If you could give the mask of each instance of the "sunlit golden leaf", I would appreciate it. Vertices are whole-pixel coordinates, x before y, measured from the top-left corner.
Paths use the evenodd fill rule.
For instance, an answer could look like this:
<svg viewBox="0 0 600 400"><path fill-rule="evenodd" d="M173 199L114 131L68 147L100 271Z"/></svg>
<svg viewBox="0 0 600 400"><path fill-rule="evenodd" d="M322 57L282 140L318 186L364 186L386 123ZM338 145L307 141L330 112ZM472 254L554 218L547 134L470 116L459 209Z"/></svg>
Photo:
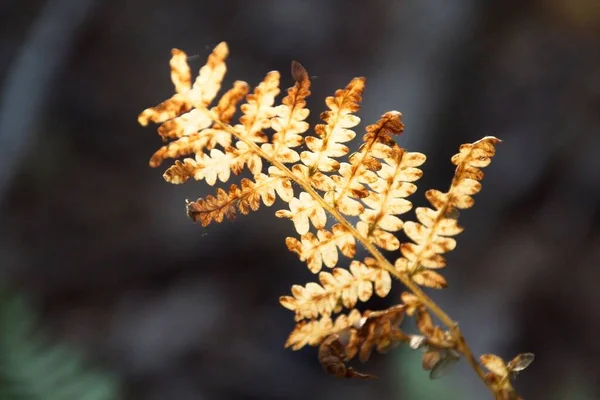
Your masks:
<svg viewBox="0 0 600 400"><path fill-rule="evenodd" d="M364 263L354 260L350 265L349 270L342 268L334 268L332 273L324 272L319 273L319 284L311 282L304 287L296 285L292 286L292 296L281 296L280 301L283 306L295 312L297 320L308 318L316 318L320 315L329 315L334 312L338 312L340 302L345 308L352 309L358 301L366 301L370 299L374 291L379 297L385 297L391 289L391 277L389 273L376 267L375 260L367 258Z"/></svg>
<svg viewBox="0 0 600 400"><path fill-rule="evenodd" d="M294 350L298 350L306 345L317 346L322 342L325 337L351 326L356 323L361 319L361 313L357 310L353 310L347 315L339 315L334 323L329 316L320 318L319 320L307 320L298 322L286 341L285 348L291 347Z"/></svg>
<svg viewBox="0 0 600 400"><path fill-rule="evenodd" d="M187 55L183 51L176 49L172 49L172 58L170 63L171 69L171 77L177 92L174 96L155 107L149 108L143 111L138 117L138 121L141 125L146 126L150 122L160 123L186 112L196 106L204 107L212 101L217 92L226 69L224 61L228 53L227 45L223 42L216 47L208 58L206 65L200 71L200 75L194 84L190 89L191 79L191 75L187 61ZM202 76L205 85L197 84ZM202 102L197 102L198 98L205 100ZM206 89L207 93L203 93Z"/></svg>
<svg viewBox="0 0 600 400"><path fill-rule="evenodd" d="M276 216L280 218L288 218L292 220L298 233L302 235L308 233L310 226L309 221L318 229L322 229L325 227L326 219L326 215L324 210L307 192L301 192L298 198L293 197L289 203L290 210L280 210L276 212Z"/></svg>
<svg viewBox="0 0 600 400"><path fill-rule="evenodd" d="M295 81L295 85L288 90L287 96L283 98L282 104L274 108L275 115L271 120L271 126L275 132L273 136L272 143L266 143L262 145L262 150L279 161L286 163L294 163L299 161L299 155L296 151L292 149L301 145L303 141L301 134L307 131L309 126L305 119L309 116L309 111L306 107L306 103L305 99L310 95L310 87L311 83L306 69L299 63L293 62L292 67L292 71Z"/></svg>
<svg viewBox="0 0 600 400"><path fill-rule="evenodd" d="M432 288L439 289L447 287L447 283L445 279L439 274L433 271L429 270L424 270L417 273L412 276L414 282L420 285L425 286Z"/></svg>
<svg viewBox="0 0 600 400"><path fill-rule="evenodd" d="M279 93L280 74L276 71L271 71L265 77L261 83L255 88L253 93L246 96L247 102L240 107L243 114L240 118L240 124L233 127L240 135L254 142L263 143L267 141L267 137L263 130L271 127L271 118L277 114L273 106L275 98Z"/></svg>
<svg viewBox="0 0 600 400"><path fill-rule="evenodd" d="M487 166L495 152L495 145L501 141L493 137L485 137L475 143L462 145L459 153L452 157L452 161L457 167L450 189L445 193L438 190L428 190L425 195L433 208L421 207L417 208L416 213L419 222L406 222L403 227L406 234L415 243L402 243L401 248L402 254L406 262L396 261L396 269L400 268L411 276L417 284L434 288L442 288L447 286L445 279L437 273L423 268L433 269L442 268L447 264L442 254L453 250L456 246L456 240L447 236L454 236L460 233L463 229L457 225L458 209L470 208L475 203L471 195L478 193L482 189L479 181L483 176L479 168Z"/></svg>
<svg viewBox="0 0 600 400"><path fill-rule="evenodd" d="M323 172L330 172L338 170L340 165L334 158L345 156L348 152L348 147L342 144L353 139L356 135L351 129L361 121L353 113L359 110L365 83L364 78L355 78L342 90L336 91L335 96L325 98L329 110L322 113L320 117L326 124L315 125L315 131L319 137L309 136L305 137L305 143L309 150L302 152L300 156L302 162L313 170L319 170Z"/></svg>
<svg viewBox="0 0 600 400"><path fill-rule="evenodd" d="M181 94L191 89L191 71L189 66L187 62L188 57L186 53L178 49L171 49L172 57L170 61L171 79L175 87L176 92Z"/></svg>
<svg viewBox="0 0 600 400"><path fill-rule="evenodd" d="M300 241L294 238L287 237L286 244L289 250L297 253L301 261L306 261L311 272L316 273L320 271L323 264L330 268L336 267L338 260L338 247L345 256L352 258L355 253L355 240L351 233L344 228L339 223L332 227L332 232L323 229L318 231L317 236L309 232L301 237Z"/></svg>

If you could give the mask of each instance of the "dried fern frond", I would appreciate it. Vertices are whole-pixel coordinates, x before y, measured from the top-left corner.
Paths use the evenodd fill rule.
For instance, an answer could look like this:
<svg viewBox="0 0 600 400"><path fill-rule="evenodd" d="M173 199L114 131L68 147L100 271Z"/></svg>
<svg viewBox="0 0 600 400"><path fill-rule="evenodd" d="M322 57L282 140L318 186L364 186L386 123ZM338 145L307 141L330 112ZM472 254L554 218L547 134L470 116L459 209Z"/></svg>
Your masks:
<svg viewBox="0 0 600 400"><path fill-rule="evenodd" d="M496 355L492 354L485 354L480 357L480 361L485 367L489 371L486 375L486 379L488 383L498 394L496 398L500 400L523 400L516 392L511 381L515 379L518 374L529 366L534 361L534 355L531 353L521 353L514 357L510 362L506 363L503 359Z"/></svg>
<svg viewBox="0 0 600 400"><path fill-rule="evenodd" d="M293 149L299 146L303 143L303 137L300 135L308 130L309 124L305 120L309 115L310 111L306 107L306 98L311 94L310 89L311 83L307 72L303 66L297 62L292 62L292 74L296 82L294 86L287 90L287 96L283 98L280 106L275 107L275 115L271 121L271 126L274 132L272 143L265 143L260 147L266 154L283 163L296 163L300 158L299 154Z"/></svg>
<svg viewBox="0 0 600 400"><path fill-rule="evenodd" d="M361 220L357 225L357 230L379 247L388 250L398 250L400 243L391 232L402 229L404 222L397 216L408 212L412 207L412 203L405 198L416 192L417 186L413 182L421 178L422 172L418 167L425 162L425 156L420 153L409 153L399 147L395 146L377 173L378 179L368 185L373 189L363 201L369 208L359 215Z"/></svg>
<svg viewBox="0 0 600 400"><path fill-rule="evenodd" d="M323 263L330 268L336 267L338 260L338 249L345 256L349 258L353 258L356 251L355 239L351 232L338 223L332 226L331 231L324 229L318 230L316 237L311 231L301 236L301 240L291 237L286 238L286 244L289 250L297 253L301 261L306 261L311 272L318 273L322 268Z"/></svg>
<svg viewBox="0 0 600 400"><path fill-rule="evenodd" d="M303 321L297 324L295 328L290 334L285 344L285 348L290 347L294 350L298 350L306 345L317 346L328 336L348 328L358 322L362 318L361 314L358 310L354 309L347 315L339 315L334 322L329 316L323 317L317 320Z"/></svg>
<svg viewBox="0 0 600 400"><path fill-rule="evenodd" d="M341 268L335 268L331 273L322 271L319 275L320 284L310 282L304 287L296 284L292 288L292 296L280 296L280 303L285 307L295 312L297 321L307 318L317 318L321 315L328 316L335 312L341 311L342 306L349 309L353 308L358 300L365 302L370 299L374 292L380 297L386 297L391 288L392 281L389 273L376 266L376 261L371 258L367 258L364 263L354 260L348 270Z"/></svg>
<svg viewBox="0 0 600 400"><path fill-rule="evenodd" d="M354 78L344 89L337 90L334 96L326 97L326 103L330 110L323 112L319 117L327 124L319 124L315 126L315 132L320 137L309 136L305 137L305 143L309 150L301 153L301 160L309 169L309 175L315 174L317 170L324 172L331 172L339 169L339 162L334 159L346 155L349 151L348 147L342 144L353 139L356 135L351 129L360 123L360 118L352 114L359 110L365 85L365 78Z"/></svg>
<svg viewBox="0 0 600 400"><path fill-rule="evenodd" d="M442 288L447 286L446 280L438 273L432 270L445 267L446 263L442 254L452 250L456 247L456 241L452 237L462 232L462 228L458 226L457 221L458 214L457 209L464 209L472 207L474 203L472 196L481 190L480 180L484 178L481 169L490 164L491 158L495 153L495 145L501 141L494 137L485 137L475 143L462 145L459 152L452 157L452 163L457 166L454 177L448 191L444 193L437 190L430 190L426 192L426 197L433 208L421 207L416 209L416 214L419 222L408 221L404 226L404 231L415 243L404 243L401 249L403 256L395 261L395 265L399 272L409 274L417 284L434 288Z"/></svg>
<svg viewBox="0 0 600 400"><path fill-rule="evenodd" d="M182 120L189 119L193 116L182 117L175 121L178 126L172 130L168 129L162 130L167 133L174 132L179 139L172 142L156 151L150 160L151 167L159 167L163 161L168 158L178 158L186 155L199 153L205 148L209 150L214 148L218 144L223 147L229 147L231 143L231 134L225 131L217 129L205 129L200 133L197 132L202 125L195 125L192 123L183 123ZM237 109L236 105L244 98L248 92L249 88L247 83L242 81L236 81L231 89L223 95L218 104L211 109L221 121L229 123L233 117Z"/></svg>
<svg viewBox="0 0 600 400"><path fill-rule="evenodd" d="M225 61L229 53L227 44L222 41L209 56L206 64L200 69L199 74L192 86L191 81L191 72L187 60L187 54L181 50L173 49L170 65L171 69L171 78L177 93L169 99L154 107L145 110L138 116L138 122L145 127L149 122L164 123L159 129L159 134L165 139L171 139L181 137L190 133L199 131L209 126L214 121L200 111L212 102L220 89L222 80L226 71Z"/></svg>
<svg viewBox="0 0 600 400"><path fill-rule="evenodd" d="M292 286L292 295L281 296L280 303L295 313L296 326L285 344L295 350L307 345L319 347L319 359L325 369L338 377L371 378L345 365L356 356L366 362L373 350L385 352L399 343L406 343L413 349L423 349L423 367L433 379L444 374L463 356L497 397L512 391L509 381L517 367L497 367L490 357L477 361L467 345L458 326L420 287L442 288L447 286L446 279L436 271L446 266L443 254L456 248L455 236L463 230L457 223L458 210L469 208L474 204L472 196L480 191L483 167L488 165L500 140L490 136L460 147L459 153L451 158L456 170L448 192L430 190L425 194L431 206L416 208L417 222L405 221L402 216L413 208L409 196L415 193L425 155L403 149L394 139L404 131L401 112L388 111L375 123L367 126L358 151L350 155L347 143L354 139L360 119L355 114L359 109L365 87L365 78L355 78L325 101L328 109L320 115L322 122L309 134L307 98L310 94L311 83L308 72L297 62L292 63L293 84L278 105L280 74L270 71L251 94L248 83L238 81L211 106L216 99L226 70L227 45L221 42L212 53L192 86L185 53L175 49L171 60L171 76L177 93L164 102L143 111L138 119L141 124L159 123L159 135L170 142L161 147L151 158L150 165L156 167L169 158L176 159L163 175L168 182L180 184L190 179L203 180L211 186L226 182L247 169L251 176L217 189L215 194L187 203L188 217L204 226L256 210L262 205L271 206L280 198L287 206L275 212L277 217L291 220L299 237L288 237L284 243L318 276L318 282ZM409 291L402 295L402 302L385 310L361 312L354 308L374 295L386 297L391 290L392 276L401 281ZM399 326L405 316L415 318L419 334L406 334ZM390 251L400 250L402 255L391 265L378 248ZM358 243L370 254L363 261L355 260ZM402 244L394 234L403 229L412 242ZM349 259L348 268L340 266L340 254ZM237 123L233 122L239 102L241 114ZM434 314L446 328L434 324ZM356 217L356 224L349 221L347 216ZM328 226L328 216L335 221ZM483 366L491 370L487 376ZM346 309L349 313L336 315Z"/></svg>

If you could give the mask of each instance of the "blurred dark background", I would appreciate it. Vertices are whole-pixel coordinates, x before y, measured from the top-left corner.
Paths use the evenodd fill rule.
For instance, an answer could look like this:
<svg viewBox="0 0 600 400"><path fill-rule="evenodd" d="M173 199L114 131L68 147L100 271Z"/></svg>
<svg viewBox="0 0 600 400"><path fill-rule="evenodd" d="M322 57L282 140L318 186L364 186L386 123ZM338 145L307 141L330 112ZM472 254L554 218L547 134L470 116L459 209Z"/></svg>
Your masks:
<svg viewBox="0 0 600 400"><path fill-rule="evenodd" d="M430 188L446 189L453 171L449 159L461 144L491 134L503 139L473 209L461 214L464 230L444 272L451 286L432 295L459 322L475 353L493 352L507 359L521 351L535 352L536 361L515 383L526 399L600 399L600 289L600 4L597 0L477 1L327 0L229 1L1 0L0 5L0 267L3 286L28 295L40 319L40 328L81 350L94 366L114 373L122 384L120 399L250 399L487 399L487 390L463 362L451 376L429 383L417 355L404 348L373 359L361 369L382 376L378 381L340 382L324 374L311 347L296 353L282 348L293 323L292 314L278 305L278 296L314 277L284 245L285 236L293 234L292 224L272 216L282 203L237 220L203 228L186 218L183 199L197 199L215 190L204 184L169 185L162 180L162 170L148 168L148 158L162 144L154 129L137 126L138 112L172 95L168 66L172 46L198 56L190 62L196 72L217 42L228 41L231 51L226 87L236 78L254 85L271 69L282 71L282 87L290 87L289 62L299 60L313 76L312 124L324 107L324 97L359 75L368 77L360 130L390 109L402 111L407 128L400 145L429 155L414 203L423 206L423 192ZM396 301L402 289L398 283L392 296L368 305L382 308Z"/></svg>

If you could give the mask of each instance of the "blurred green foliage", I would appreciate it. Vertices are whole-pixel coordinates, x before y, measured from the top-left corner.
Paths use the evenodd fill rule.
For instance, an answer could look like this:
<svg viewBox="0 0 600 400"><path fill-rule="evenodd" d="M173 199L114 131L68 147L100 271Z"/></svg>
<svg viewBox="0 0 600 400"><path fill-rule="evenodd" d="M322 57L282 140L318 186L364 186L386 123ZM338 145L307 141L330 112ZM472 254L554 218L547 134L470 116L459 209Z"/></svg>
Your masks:
<svg viewBox="0 0 600 400"><path fill-rule="evenodd" d="M463 400L468 398L467 393L456 383L451 374L436 380L429 379L429 372L421 369L422 359L422 353L420 350L414 351L407 347L402 347L393 352L394 366L398 378L393 381L398 383L396 390L397 398L401 399L438 400L436 399L453 400Z"/></svg>
<svg viewBox="0 0 600 400"><path fill-rule="evenodd" d="M28 304L24 294L0 288L0 399L5 400L115 400L121 398L119 379L114 375L90 366L82 352L68 344L53 341L46 332L40 329L36 314Z"/></svg>

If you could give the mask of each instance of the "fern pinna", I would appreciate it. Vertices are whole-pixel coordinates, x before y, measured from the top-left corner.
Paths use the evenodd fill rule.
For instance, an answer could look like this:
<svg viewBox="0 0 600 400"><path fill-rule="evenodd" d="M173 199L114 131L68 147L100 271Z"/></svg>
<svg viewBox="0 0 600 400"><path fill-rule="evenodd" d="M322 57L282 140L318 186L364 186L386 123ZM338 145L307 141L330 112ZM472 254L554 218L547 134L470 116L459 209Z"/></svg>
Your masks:
<svg viewBox="0 0 600 400"><path fill-rule="evenodd" d="M295 314L296 325L285 345L296 350L308 345L319 346L318 356L325 369L338 377L369 378L346 364L356 356L365 362L374 349L382 353L401 343L423 351L423 366L433 378L441 375L462 356L467 360L498 399L519 399L511 384L512 378L534 359L531 353L520 354L508 364L490 353L475 359L456 324L420 287L440 289L448 285L440 271L446 264L443 254L456 248L455 238L463 229L457 224L458 210L473 207L473 195L481 190L482 168L489 165L499 139L489 136L462 146L452 160L456 170L448 191L428 190L425 195L431 206L415 208L417 222L405 221L400 217L413 208L408 196L416 191L425 155L403 149L393 139L405 130L400 112L388 111L374 124L367 126L359 150L349 155L348 143L357 136L353 129L361 122L357 115L365 86L365 78L355 78L325 101L328 109L320 115L322 122L309 134L307 99L311 84L307 70L297 62L292 63L293 85L278 105L280 73L270 71L251 94L247 83L238 80L211 106L219 91L226 71L227 45L221 42L213 51L193 83L185 52L176 49L172 50L171 75L176 93L164 102L143 111L138 118L139 124L159 123L158 133L167 143L151 156L150 165L156 167L168 158L180 158L163 173L166 181L179 184L191 179L204 180L210 185L227 181L247 168L253 177L217 190L215 195L187 203L187 215L203 226L258 209L262 203L270 207L279 196L289 207L276 211L276 217L291 219L299 236L286 238L286 244L318 277L318 282L292 286L291 295L280 297L280 303ZM401 281L409 291L402 294L400 303L385 310L360 312L354 307L374 296L386 297L390 291L393 277ZM419 334L407 334L400 326L404 317L415 317ZM369 252L369 258L355 259L357 241ZM381 254L380 249L400 252L393 264ZM245 98L238 123L232 123L238 104ZM400 243L395 233L402 229L411 242ZM340 254L351 260L347 269L340 265ZM332 226L327 225L328 214L336 221ZM442 326L434 324L432 314L438 318ZM359 217L355 225L346 217Z"/></svg>

